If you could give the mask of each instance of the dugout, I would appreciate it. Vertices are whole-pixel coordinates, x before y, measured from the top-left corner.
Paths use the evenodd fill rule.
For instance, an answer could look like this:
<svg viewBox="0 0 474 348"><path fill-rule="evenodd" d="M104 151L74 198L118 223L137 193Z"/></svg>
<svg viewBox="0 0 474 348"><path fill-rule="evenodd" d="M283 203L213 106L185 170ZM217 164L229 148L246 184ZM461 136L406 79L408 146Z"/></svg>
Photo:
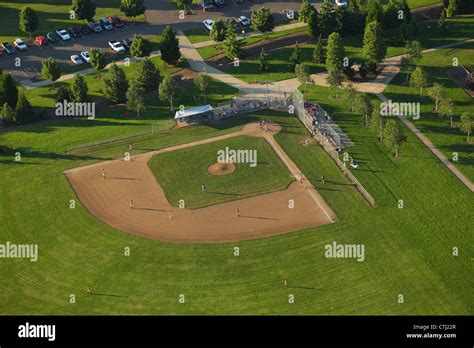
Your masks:
<svg viewBox="0 0 474 348"><path fill-rule="evenodd" d="M180 127L193 124L204 123L210 121L214 118L213 108L209 105L202 106L193 108L185 109L180 110L175 113L175 120Z"/></svg>

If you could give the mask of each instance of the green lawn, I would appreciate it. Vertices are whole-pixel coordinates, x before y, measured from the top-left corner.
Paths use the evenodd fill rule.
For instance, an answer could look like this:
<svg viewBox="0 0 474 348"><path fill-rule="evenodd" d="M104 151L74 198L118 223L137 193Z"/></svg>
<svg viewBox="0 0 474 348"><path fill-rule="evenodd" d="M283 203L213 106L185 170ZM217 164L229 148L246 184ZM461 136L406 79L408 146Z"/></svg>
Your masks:
<svg viewBox="0 0 474 348"><path fill-rule="evenodd" d="M11 41L18 37L25 37L29 35L20 31L18 25L18 15L21 8L28 6L32 8L37 12L39 21L39 26L37 30L34 34L45 34L50 31L54 31L60 28L64 28L79 24L83 24L84 21L70 19L70 10L71 0L22 0L14 1L0 2L0 11L1 15L0 26L0 38L1 42L7 41ZM102 0L97 2L96 14L95 18L97 19L113 15L124 15L119 11L120 0ZM144 16L140 16L135 19L140 20L144 19Z"/></svg>
<svg viewBox="0 0 474 348"><path fill-rule="evenodd" d="M262 83L266 81L279 81L295 77L294 71L290 68L289 59L293 49L290 47L285 49L277 50L268 55L269 70L264 73L259 69L259 64L257 58L247 59L241 59L238 68L231 64L224 66L223 70L233 75L246 82L251 83L255 82ZM420 31L418 40L425 49L453 43L472 38L474 37L474 16L454 18L448 20L448 26L449 32L445 37L441 37L436 29L436 22L430 21L420 22L419 27ZM344 38L344 45L347 55L351 60L358 61L363 61L362 47L363 43L362 36L353 36ZM302 60L308 67L309 73L318 73L326 70L324 64L317 64L312 62L312 55L316 44L307 44L301 46ZM385 40L388 47L387 52L387 57L399 55L404 53L403 47L396 43L397 31L387 31L385 34ZM205 56L214 55L212 46L199 49L201 55Z"/></svg>
<svg viewBox="0 0 474 348"><path fill-rule="evenodd" d="M0 142L12 149L0 157L0 219L0 234L3 241L39 243L40 261L5 259L0 271L5 286L0 295L1 314L272 314L294 315L299 314L329 315L386 314L474 314L470 265L473 252L473 236L468 231L473 209L471 194L411 135L402 148L403 158L395 159L360 124L360 116L347 114L342 102L332 99L328 89L316 89L312 95L334 114L357 145L349 151L362 163L361 169L355 173L377 200L380 207L370 208L323 151L318 146L300 147L299 142L308 134L295 117L266 111L265 117L281 123L284 131L276 138L289 155L310 179L326 176L326 184L314 183L340 219L337 223L294 233L257 240L218 245L172 244L130 236L110 228L97 220L79 203L75 209L69 209L69 202L75 195L63 173L66 169L121 155L126 148L111 147L81 155L64 154L63 150L79 140L90 141L108 137L108 131L132 125L99 123L91 126L71 122L54 126L39 126L0 134ZM154 139L133 145L139 152L219 135L238 129L246 122L259 119L262 114L251 114L210 126L189 127L158 134ZM324 246L334 241L341 243L364 243L367 259L362 263L351 259L325 259ZM21 162L13 162L14 151L30 149ZM83 289L91 285L95 292L118 296L88 296ZM310 291L303 288L284 288L282 279L288 279L291 285L324 290ZM460 247L460 257L451 256L452 245ZM405 209L396 209L397 198L404 198ZM233 246L240 246L241 257L232 256ZM186 304L178 304L178 294L186 294ZM405 304L397 304L397 296L401 292L405 297ZM129 246L132 252L130 257L123 256L124 246ZM288 293L295 294L296 303L288 304ZM69 304L69 294L76 294L76 304Z"/></svg>
<svg viewBox="0 0 474 348"><path fill-rule="evenodd" d="M179 200L184 199L186 207L192 209L228 201L245 198L284 189L293 181L290 173L268 144L265 139L246 136L242 136L173 152L155 155L148 164L164 191L171 205L178 206ZM219 149L225 151L226 147L232 150L243 150L256 151L257 161L256 165L252 166L247 163L236 163L236 171L230 175L214 176L207 173L208 166L217 162ZM201 184L206 185L206 193L201 192ZM179 179L175 176L179 172Z"/></svg>
<svg viewBox="0 0 474 348"><path fill-rule="evenodd" d="M384 92L386 97L396 102L421 102L421 118L413 121L417 128L431 140L433 144L445 154L448 159L453 160L453 153L458 153L458 161L453 163L474 183L474 143L466 144L466 136L456 127L451 128L449 119L442 119L434 110L434 102L425 95L421 98L416 89L409 87L407 83L407 72L399 73ZM455 108L455 115L454 119L457 126L460 116L463 112L474 113L474 100L448 76L447 69L452 67L453 59L457 58L460 64L471 64L474 60L474 43L468 43L458 48L444 49L435 52L424 54L420 64L425 68L431 83L437 82L444 86L447 94L454 104Z"/></svg>
<svg viewBox="0 0 474 348"><path fill-rule="evenodd" d="M443 1L435 0L407 0L407 2L411 9L430 5L440 3ZM382 0L381 3L384 4L388 3L388 0Z"/></svg>

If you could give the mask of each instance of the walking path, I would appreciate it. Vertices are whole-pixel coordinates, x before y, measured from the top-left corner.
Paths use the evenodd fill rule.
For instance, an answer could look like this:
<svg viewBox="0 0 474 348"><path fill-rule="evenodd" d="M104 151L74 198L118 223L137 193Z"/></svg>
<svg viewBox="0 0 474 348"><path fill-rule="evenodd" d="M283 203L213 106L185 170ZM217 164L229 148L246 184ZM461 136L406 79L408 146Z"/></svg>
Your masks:
<svg viewBox="0 0 474 348"><path fill-rule="evenodd" d="M26 79L19 81L26 89L30 89L52 85L53 81L49 80L45 80L34 82L30 79ZM91 67L80 71L63 75L57 80L54 82L59 82L68 80L74 78L75 74L86 75L91 74L96 72L96 69ZM125 60L126 58L122 60L109 63L105 68L109 68L114 63L118 65L124 65L133 62L137 62L142 60L134 57L126 57L130 60ZM150 59L161 54L159 51L154 51L150 55Z"/></svg>
<svg viewBox="0 0 474 348"><path fill-rule="evenodd" d="M191 210L172 206L147 164L154 155L209 143L242 135L264 137L295 178L299 179L301 172L272 137L282 129L278 124L270 123L267 132L262 131L257 123L249 123L242 130L233 133L167 148L134 156L131 161L117 160L100 163L64 171L81 201L94 216L113 227L123 231L165 241L193 243L212 243L252 239L304 229L334 222L337 217L308 180L304 180L304 188L296 182L291 183L287 189L253 197L236 200ZM288 207L289 199L296 203L295 210ZM222 194L223 192L206 192L202 194Z"/></svg>
<svg viewBox="0 0 474 348"><path fill-rule="evenodd" d="M283 31L288 30L299 28L303 28L307 26L307 24L302 22L294 22L296 23L285 24L287 25L276 26L271 33L275 33ZM216 41L212 40L208 40L206 41L195 43L193 44L194 48L200 48L213 45L217 43ZM266 34L259 31L255 31L244 36L237 36L237 40L245 39L246 38L253 37Z"/></svg>

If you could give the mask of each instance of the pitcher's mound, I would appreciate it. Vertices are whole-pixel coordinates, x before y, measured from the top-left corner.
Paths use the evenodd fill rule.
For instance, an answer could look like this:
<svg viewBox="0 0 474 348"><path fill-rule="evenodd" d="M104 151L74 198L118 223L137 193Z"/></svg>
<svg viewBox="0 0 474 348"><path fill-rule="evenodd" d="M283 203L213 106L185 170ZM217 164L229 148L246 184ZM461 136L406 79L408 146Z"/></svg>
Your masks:
<svg viewBox="0 0 474 348"><path fill-rule="evenodd" d="M217 176L230 174L234 172L236 168L235 164L231 163L217 163L210 165L207 169L208 173L211 175L217 175Z"/></svg>

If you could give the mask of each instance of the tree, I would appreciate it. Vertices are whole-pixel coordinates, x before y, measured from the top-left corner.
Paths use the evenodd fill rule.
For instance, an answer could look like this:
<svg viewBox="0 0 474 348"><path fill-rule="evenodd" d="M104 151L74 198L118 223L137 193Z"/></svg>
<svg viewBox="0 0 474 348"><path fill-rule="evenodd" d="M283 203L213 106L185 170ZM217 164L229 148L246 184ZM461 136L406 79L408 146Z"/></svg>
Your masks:
<svg viewBox="0 0 474 348"><path fill-rule="evenodd" d="M427 87L429 84L428 76L424 69L420 67L416 67L415 69L410 76L410 86L419 89L420 95L421 96L423 96L423 88Z"/></svg>
<svg viewBox="0 0 474 348"><path fill-rule="evenodd" d="M388 4L387 4L383 10L383 20L380 22L384 29L387 29L396 28L400 26L401 22L399 18L399 10L401 10L400 6L397 2L393 0L389 0Z"/></svg>
<svg viewBox="0 0 474 348"><path fill-rule="evenodd" d="M192 0L176 0L176 4L178 8L181 7L185 10L186 10L186 8L192 4Z"/></svg>
<svg viewBox="0 0 474 348"><path fill-rule="evenodd" d="M450 17L456 14L458 14L459 8L459 0L449 0L449 4L446 11L447 16Z"/></svg>
<svg viewBox="0 0 474 348"><path fill-rule="evenodd" d="M61 75L61 71L60 67L57 63L56 60L51 57L48 58L42 61L41 75L43 79L47 80L51 80L53 83L53 90L54 88L54 83Z"/></svg>
<svg viewBox="0 0 474 348"><path fill-rule="evenodd" d="M356 105L358 105L359 112L364 116L365 120L365 127L369 127L369 117L373 112L373 108L370 97L367 93L358 93L357 96L356 101Z"/></svg>
<svg viewBox="0 0 474 348"><path fill-rule="evenodd" d="M224 22L220 19L219 19L214 22L210 34L210 38L216 42L220 42L224 41L226 32L226 26Z"/></svg>
<svg viewBox="0 0 474 348"><path fill-rule="evenodd" d="M35 121L36 116L29 102L26 97L23 89L21 89L19 94L17 103L16 108L16 120L21 124L29 123Z"/></svg>
<svg viewBox="0 0 474 348"><path fill-rule="evenodd" d="M349 110L350 112L354 112L357 99L357 96L358 92L354 89L353 85L349 83L349 84L343 87L342 90L342 94L343 98L349 105Z"/></svg>
<svg viewBox="0 0 474 348"><path fill-rule="evenodd" d="M150 56L151 52L152 52L152 48L151 44L149 40L140 35L135 34L130 45L130 54L134 57L141 58Z"/></svg>
<svg viewBox="0 0 474 348"><path fill-rule="evenodd" d="M446 93L443 86L441 84L437 83L433 83L433 84L427 91L428 96L435 102L435 110L437 113L438 109L439 103L442 99L446 97Z"/></svg>
<svg viewBox="0 0 474 348"><path fill-rule="evenodd" d="M316 11L312 11L309 16L308 23L308 33L311 37L315 38L319 37L321 33L320 32L319 28L318 15Z"/></svg>
<svg viewBox="0 0 474 348"><path fill-rule="evenodd" d="M272 14L269 8L263 7L253 12L252 12L251 16L252 28L261 32L269 32L273 30L274 26L274 19Z"/></svg>
<svg viewBox="0 0 474 348"><path fill-rule="evenodd" d="M174 79L168 75L163 80L159 86L159 96L161 100L166 100L170 102L170 109L173 110L173 102L177 94L178 88L176 83Z"/></svg>
<svg viewBox="0 0 474 348"><path fill-rule="evenodd" d="M446 35L448 30L447 29L446 16L446 12L444 8L441 13L440 17L437 22L439 31L441 35Z"/></svg>
<svg viewBox="0 0 474 348"><path fill-rule="evenodd" d="M342 40L339 33L332 33L328 38L327 42L326 53L326 67L329 73L340 74L342 70L343 64L343 60L345 56L345 51L343 45Z"/></svg>
<svg viewBox="0 0 474 348"><path fill-rule="evenodd" d="M157 89L161 80L161 76L160 72L156 66L153 61L148 58L144 58L141 62L139 62L135 78L136 82L141 84L145 92L148 93Z"/></svg>
<svg viewBox="0 0 474 348"><path fill-rule="evenodd" d="M319 25L319 30L323 38L327 37L334 32L335 28L337 28L336 18L336 14L332 6L329 2L324 2L319 11L319 15L318 19Z"/></svg>
<svg viewBox="0 0 474 348"><path fill-rule="evenodd" d="M303 22L308 23L311 13L317 12L313 5L309 4L306 0L303 0L302 5L301 3L300 9L298 15L300 21Z"/></svg>
<svg viewBox="0 0 474 348"><path fill-rule="evenodd" d="M56 102L63 103L64 101L68 102L71 100L70 91L66 86L60 86L57 91L55 100Z"/></svg>
<svg viewBox="0 0 474 348"><path fill-rule="evenodd" d="M76 18L81 20L85 20L89 22L92 21L95 15L96 11L96 6L95 1L91 0L72 0L72 4L70 9L73 11Z"/></svg>
<svg viewBox="0 0 474 348"><path fill-rule="evenodd" d="M401 131L399 126L397 122L395 120L391 119L392 120L388 120L383 131L383 139L384 143L390 148L393 148L395 151L395 156L399 158L399 147L401 143L402 139Z"/></svg>
<svg viewBox="0 0 474 348"><path fill-rule="evenodd" d="M176 36L175 31L171 29L171 28L168 24L163 31L160 43L160 47L161 57L165 62L172 65L176 65L181 57L179 46L179 42Z"/></svg>
<svg viewBox="0 0 474 348"><path fill-rule="evenodd" d="M125 103L127 100L127 92L129 85L128 81L124 72L117 64L113 63L109 70L108 76L104 80L103 92L106 99L114 103Z"/></svg>
<svg viewBox="0 0 474 348"><path fill-rule="evenodd" d="M336 98L338 98L339 97L338 92L342 82L342 80L339 72L335 71L329 71L328 74L329 72L327 79L328 84L335 89L336 93Z"/></svg>
<svg viewBox="0 0 474 348"><path fill-rule="evenodd" d="M1 111L0 115L2 120L3 120L4 124L9 124L14 122L15 120L15 112L13 108L7 103L4 103L2 108L0 110Z"/></svg>
<svg viewBox="0 0 474 348"><path fill-rule="evenodd" d="M407 2L407 0L402 0L401 4L400 5L400 9L403 13L403 19L407 22L411 22L411 21L413 17L411 10Z"/></svg>
<svg viewBox="0 0 474 348"><path fill-rule="evenodd" d="M296 42L295 46L289 58L290 64L290 65L294 71L296 65L301 63L301 50L300 50L298 42Z"/></svg>
<svg viewBox="0 0 474 348"><path fill-rule="evenodd" d="M23 32L28 33L31 38L32 32L35 32L38 27L39 23L37 15L35 11L30 7L26 7L22 9L21 10L19 14L19 29Z"/></svg>
<svg viewBox="0 0 474 348"><path fill-rule="evenodd" d="M98 48L94 48L90 50L90 60L91 66L95 68L95 69L98 73L100 78L100 71L105 68L106 64L105 54L99 49Z"/></svg>
<svg viewBox="0 0 474 348"><path fill-rule="evenodd" d="M8 72L7 74L0 74L0 106L7 102L13 110L16 106L18 97L18 89L13 78Z"/></svg>
<svg viewBox="0 0 474 348"><path fill-rule="evenodd" d="M383 41L383 34L382 29L379 23L374 21L367 24L365 29L363 43L363 53L369 64L376 64L381 62L385 57L386 51L386 47Z"/></svg>
<svg viewBox="0 0 474 348"><path fill-rule="evenodd" d="M120 9L120 11L124 13L128 18L133 17L133 18L141 15L145 13L146 9L145 5L144 4L144 0L121 0Z"/></svg>
<svg viewBox="0 0 474 348"><path fill-rule="evenodd" d="M236 25L234 21L229 21L226 30L226 37L223 44L225 53L227 57L231 60L235 60L235 59L240 57L241 53L241 47L240 42L236 40Z"/></svg>
<svg viewBox="0 0 474 348"><path fill-rule="evenodd" d="M439 104L439 113L441 117L446 118L444 117L449 117L450 119L450 127L454 127L453 126L454 106L450 98L442 98Z"/></svg>
<svg viewBox="0 0 474 348"><path fill-rule="evenodd" d="M70 88L70 98L72 102L79 103L86 102L88 99L88 87L86 82L83 76L79 74L75 74L73 81Z"/></svg>
<svg viewBox="0 0 474 348"><path fill-rule="evenodd" d="M410 37L414 38L418 36L419 31L417 21L415 17L413 15L408 26L408 32Z"/></svg>
<svg viewBox="0 0 474 348"><path fill-rule="evenodd" d="M383 13L379 0L369 0L368 5L368 10L366 20L366 25L374 21L381 22L383 18Z"/></svg>
<svg viewBox="0 0 474 348"><path fill-rule="evenodd" d="M267 71L268 69L267 55L265 52L264 48L262 46L262 49L258 59L259 67L261 71Z"/></svg>
<svg viewBox="0 0 474 348"><path fill-rule="evenodd" d="M471 115L467 113L463 113L461 116L460 121L459 128L462 132L467 134L467 137L466 142L469 143L470 141L470 135L472 131L474 125L474 121Z"/></svg>
<svg viewBox="0 0 474 348"><path fill-rule="evenodd" d="M419 61L422 57L422 47L419 41L408 41L405 46L404 48L405 54L406 54L408 59L407 63L410 64L414 64Z"/></svg>
<svg viewBox="0 0 474 348"><path fill-rule="evenodd" d="M207 101L207 92L211 79L208 75L203 73L199 73L194 79L194 83L200 92L204 94L204 99L206 103Z"/></svg>
<svg viewBox="0 0 474 348"><path fill-rule="evenodd" d="M145 98L145 92L141 84L136 81L137 80L132 80L126 94L126 104L127 110L135 111L138 119L140 116L140 112L146 111Z"/></svg>
<svg viewBox="0 0 474 348"><path fill-rule="evenodd" d="M310 78L309 75L308 70L305 64L297 64L295 67L295 73L297 77L299 82L304 83L305 83L309 82Z"/></svg>
<svg viewBox="0 0 474 348"><path fill-rule="evenodd" d="M318 64L324 64L326 60L325 55L325 50L322 42L321 35L318 39L317 45L315 47L313 54L313 62L317 63Z"/></svg>
<svg viewBox="0 0 474 348"><path fill-rule="evenodd" d="M371 119L370 118L369 128L376 134L377 138L381 141L383 141L383 137L384 131L383 133L384 127L384 123L380 114L380 110L376 108L374 108L372 112Z"/></svg>

